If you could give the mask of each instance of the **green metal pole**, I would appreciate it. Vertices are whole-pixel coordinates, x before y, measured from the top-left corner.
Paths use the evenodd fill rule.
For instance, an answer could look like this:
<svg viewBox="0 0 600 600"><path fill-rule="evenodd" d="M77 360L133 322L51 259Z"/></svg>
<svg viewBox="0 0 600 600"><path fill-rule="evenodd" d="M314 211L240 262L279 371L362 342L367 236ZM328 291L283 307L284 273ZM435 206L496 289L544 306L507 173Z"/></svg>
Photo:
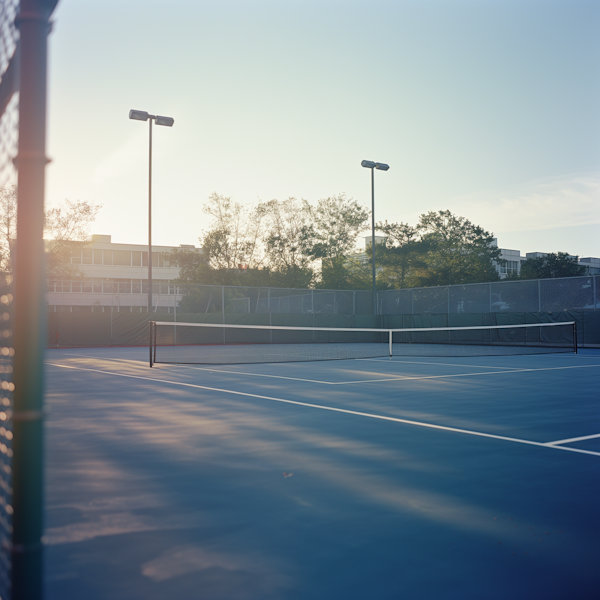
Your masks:
<svg viewBox="0 0 600 600"><path fill-rule="evenodd" d="M374 191L374 168L371 168L371 173L372 209L372 282L373 304L373 313L375 317L377 314L377 303L376 280L376 263L375 234L375 214Z"/></svg>
<svg viewBox="0 0 600 600"><path fill-rule="evenodd" d="M45 151L46 119L47 40L51 7L46 0L21 0L21 8L18 20L21 53L19 115L17 240L15 266L14 390L12 483L13 491L12 600L40 600L43 593L42 566L43 496L43 361L46 336L46 317L44 305L45 278L43 237L45 168L47 161Z"/></svg>
<svg viewBox="0 0 600 600"><path fill-rule="evenodd" d="M153 284L152 277L152 125L153 119L151 116L149 119L149 172L148 195L148 287L148 313L152 313L152 288Z"/></svg>

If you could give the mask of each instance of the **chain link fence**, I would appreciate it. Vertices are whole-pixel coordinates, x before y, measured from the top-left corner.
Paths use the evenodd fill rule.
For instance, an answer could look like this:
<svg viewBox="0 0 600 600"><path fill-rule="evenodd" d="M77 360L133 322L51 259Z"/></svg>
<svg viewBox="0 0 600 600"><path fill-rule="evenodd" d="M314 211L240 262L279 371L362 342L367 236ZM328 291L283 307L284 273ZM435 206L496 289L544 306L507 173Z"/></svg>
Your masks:
<svg viewBox="0 0 600 600"><path fill-rule="evenodd" d="M588 310L596 310L600 308L600 276L585 276L556 279L509 281L440 287L416 288L378 292L378 311L379 315L457 314L549 312Z"/></svg>
<svg viewBox="0 0 600 600"><path fill-rule="evenodd" d="M13 161L17 154L18 141L19 107L17 50L19 34L14 22L19 9L19 0L3 0L0 6L0 143L0 189L17 184L17 171Z"/></svg>
<svg viewBox="0 0 600 600"><path fill-rule="evenodd" d="M511 313L516 312L554 312L580 310L597 310L600 306L600 275L558 279L510 281L440 287L414 288L378 292L378 315L386 315ZM154 312L167 312L241 314L316 314L373 315L372 292L360 290L319 290L201 285L183 285L154 283L153 288ZM51 312L143 312L147 306L147 285L136 286L121 284L87 284L80 281L52 283L46 297Z"/></svg>
<svg viewBox="0 0 600 600"><path fill-rule="evenodd" d="M154 283L152 293L154 313L189 313L256 314L307 314L372 315L372 293L367 291L316 290L202 285L192 286ZM105 283L101 284L72 281L52 282L46 297L50 312L146 312L148 287L145 283L137 287L130 284Z"/></svg>
<svg viewBox="0 0 600 600"><path fill-rule="evenodd" d="M12 346L12 309L13 293L10 279L3 277L0 283L0 545L0 600L8 600L11 596L11 561L13 504L12 481L12 418L14 385L12 381L14 350ZM17 171L14 160L18 151L19 103L18 46L19 34L15 24L15 20L19 10L19 0L2 0L0 7L0 188L10 188L17 185Z"/></svg>

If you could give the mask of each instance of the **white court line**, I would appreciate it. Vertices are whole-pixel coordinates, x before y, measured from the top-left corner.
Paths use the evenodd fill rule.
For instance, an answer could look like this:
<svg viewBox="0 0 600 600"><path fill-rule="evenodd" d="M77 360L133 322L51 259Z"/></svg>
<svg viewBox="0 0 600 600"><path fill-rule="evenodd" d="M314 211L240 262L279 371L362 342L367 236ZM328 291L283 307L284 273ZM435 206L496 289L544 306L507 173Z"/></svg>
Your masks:
<svg viewBox="0 0 600 600"><path fill-rule="evenodd" d="M208 391L254 398L288 404L358 416L380 420L388 421L434 429L506 441L571 452L600 456L600 452L591 451L567 447L551 445L544 443L456 428L392 417L309 403L266 396L244 392L235 391L181 382L177 382L146 377L72 366L48 363L52 366L61 368L85 371L164 384L204 390Z"/></svg>
<svg viewBox="0 0 600 600"><path fill-rule="evenodd" d="M586 440L598 438L600 438L600 433L598 434L597 434L585 436L574 438L560 440L546 443L550 446L569 443Z"/></svg>
<svg viewBox="0 0 600 600"><path fill-rule="evenodd" d="M184 368L198 370L221 373L242 375L258 377L270 378L305 382L329 385L338 385L334 382L323 381L292 377L281 376L266 374L243 372L227 370L222 370L215 368L203 367L199 367L188 365L169 364L170 367ZM157 366L161 366L159 362Z"/></svg>
<svg viewBox="0 0 600 600"><path fill-rule="evenodd" d="M407 376L383 377L376 379L332 382L282 376L225 370L219 370L217 364L214 368L206 367L196 367L189 365L168 364L168 367L187 368L212 372L242 375L248 376L281 379L328 385L348 385L397 381L422 380L477 376L542 371L600 367L600 363L593 365L583 365L521 369L506 369L499 371L471 373L464 373L428 376ZM105 359L101 358L100 360L112 360L116 362L144 362L127 359ZM439 364L437 363L423 363L426 364Z"/></svg>
<svg viewBox="0 0 600 600"><path fill-rule="evenodd" d="M355 359L355 360L371 362L390 362L404 364L416 364L433 365L461 367L483 368L502 369L509 370L515 367L498 367L483 365L472 365L460 364L444 363L421 361L394 360L398 357L393 356L386 359L367 358L359 359Z"/></svg>
<svg viewBox="0 0 600 600"><path fill-rule="evenodd" d="M115 362L136 363L140 363L147 366L149 362L148 358L142 359L113 358L101 356L93 356L82 354L72 353L65 358L77 357L84 358L92 360L103 360Z"/></svg>
<svg viewBox="0 0 600 600"><path fill-rule="evenodd" d="M524 372L551 371L570 369L600 367L600 364L597 365L583 365L556 367L521 369L517 369L498 371L474 373L444 375L426 376L411 376L369 380L343 382L333 383L333 385L347 385L361 383L372 383L394 381L446 378L465 377L487 375L499 375Z"/></svg>
<svg viewBox="0 0 600 600"><path fill-rule="evenodd" d="M203 367L170 363L155 363L154 367L159 368L163 367L168 368L182 368L205 371L212 372L270 378L283 379L295 381L300 381L328 385L335 385L335 383L324 381L272 375L255 373L226 370L222 370L217 368ZM103 360L116 362L135 363L141 363L147 366L149 360L121 359L101 357L96 357L80 354L70 354L69 357L73 356L86 358L96 360ZM283 364L281 363L272 363L275 364ZM217 367L222 365L214 365Z"/></svg>

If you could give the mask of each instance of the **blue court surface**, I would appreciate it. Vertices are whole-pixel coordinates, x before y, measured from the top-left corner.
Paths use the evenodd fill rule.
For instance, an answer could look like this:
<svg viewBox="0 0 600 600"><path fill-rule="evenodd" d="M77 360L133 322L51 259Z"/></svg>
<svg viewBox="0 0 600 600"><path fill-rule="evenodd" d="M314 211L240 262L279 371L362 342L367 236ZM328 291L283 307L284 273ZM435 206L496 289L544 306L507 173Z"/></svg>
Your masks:
<svg viewBox="0 0 600 600"><path fill-rule="evenodd" d="M402 358L224 366L158 365L149 369L147 349L55 349L47 352L46 505L46 598L53 600L146 600L455 599L597 599L600 595L600 353L454 358Z"/></svg>

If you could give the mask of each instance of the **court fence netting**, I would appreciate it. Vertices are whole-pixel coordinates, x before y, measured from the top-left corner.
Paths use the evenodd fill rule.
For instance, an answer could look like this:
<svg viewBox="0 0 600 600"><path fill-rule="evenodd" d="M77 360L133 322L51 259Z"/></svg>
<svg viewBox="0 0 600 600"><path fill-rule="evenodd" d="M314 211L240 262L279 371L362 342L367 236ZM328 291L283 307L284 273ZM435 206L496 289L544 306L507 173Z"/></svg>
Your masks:
<svg viewBox="0 0 600 600"><path fill-rule="evenodd" d="M115 347L122 346L148 346L148 321L183 322L200 322L225 324L323 327L336 327L397 329L421 327L453 327L547 323L573 321L577 323L577 340L579 348L600 348L600 311L579 311L460 314L437 314L433 313L417 314L365 315L323 314L237 314L186 313L168 314L120 312L87 313L83 312L53 312L48 314L47 348Z"/></svg>
<svg viewBox="0 0 600 600"><path fill-rule="evenodd" d="M195 364L233 364L287 362L403 356L482 356L549 353L560 352L577 352L577 330L575 322L545 323L514 325L393 329L367 328L296 327L150 321L149 326L149 359L151 368L154 363Z"/></svg>

